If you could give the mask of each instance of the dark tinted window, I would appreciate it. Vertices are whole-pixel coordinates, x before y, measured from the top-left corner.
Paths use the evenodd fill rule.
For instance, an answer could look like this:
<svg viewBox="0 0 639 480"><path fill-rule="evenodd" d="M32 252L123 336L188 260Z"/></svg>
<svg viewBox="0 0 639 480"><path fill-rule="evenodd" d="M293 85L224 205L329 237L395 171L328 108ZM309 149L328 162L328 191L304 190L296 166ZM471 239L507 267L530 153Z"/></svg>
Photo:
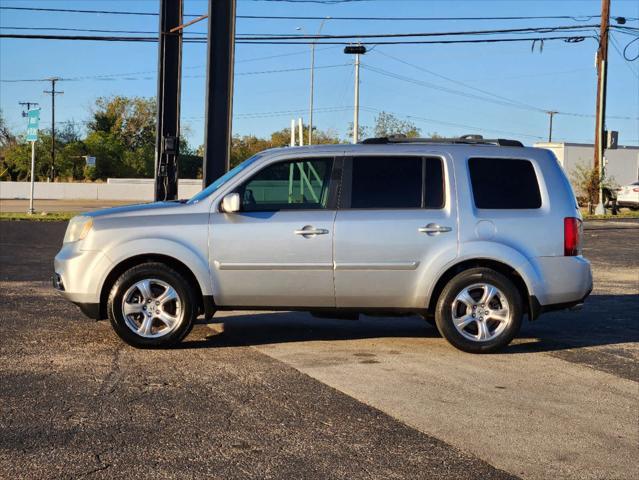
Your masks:
<svg viewBox="0 0 639 480"><path fill-rule="evenodd" d="M351 208L442 208L444 201L444 186L441 160L436 158L406 157L354 157L352 163Z"/></svg>
<svg viewBox="0 0 639 480"><path fill-rule="evenodd" d="M237 191L241 197L242 211L274 211L288 209L317 209L326 208L332 163L332 159L310 159L306 160L276 163L266 167L255 175Z"/></svg>
<svg viewBox="0 0 639 480"><path fill-rule="evenodd" d="M538 182L532 163L527 160L492 158L470 158L469 163L469 168L475 204L477 208L494 209L533 209L541 207L541 197Z"/></svg>
<svg viewBox="0 0 639 480"><path fill-rule="evenodd" d="M422 180L422 157L355 157L353 161L351 204L351 208L421 208Z"/></svg>
<svg viewBox="0 0 639 480"><path fill-rule="evenodd" d="M425 165L426 169L425 174L425 181L424 204L425 208L443 208L444 204L444 183L443 164L441 159L435 158L425 158Z"/></svg>

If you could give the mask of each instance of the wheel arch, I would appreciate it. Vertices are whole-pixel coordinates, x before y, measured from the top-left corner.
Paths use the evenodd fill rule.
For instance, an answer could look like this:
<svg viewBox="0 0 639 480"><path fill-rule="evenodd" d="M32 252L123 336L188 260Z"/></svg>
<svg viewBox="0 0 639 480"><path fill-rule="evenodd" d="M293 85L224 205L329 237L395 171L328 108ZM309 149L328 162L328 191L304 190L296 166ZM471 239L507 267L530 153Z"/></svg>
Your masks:
<svg viewBox="0 0 639 480"><path fill-rule="evenodd" d="M473 258L462 260L447 268L438 278L430 294L427 309L430 314L434 313L438 299L447 283L458 274L466 270L473 268L482 267L491 269L503 275L514 283L522 297L524 311L528 314L530 319L534 319L538 314L537 310L532 303L534 297L531 293L530 289L521 273L517 269L502 261L490 258Z"/></svg>
<svg viewBox="0 0 639 480"><path fill-rule="evenodd" d="M100 318L103 319L107 317L106 307L109 294L116 281L123 273L131 268L145 263L156 262L164 264L175 270L182 275L194 291L195 297L198 303L196 307L199 312L208 314L209 307L209 302L203 293L202 287L196 276L191 269L183 262L169 255L157 253L146 253L132 256L120 261L110 270L102 284L100 292Z"/></svg>

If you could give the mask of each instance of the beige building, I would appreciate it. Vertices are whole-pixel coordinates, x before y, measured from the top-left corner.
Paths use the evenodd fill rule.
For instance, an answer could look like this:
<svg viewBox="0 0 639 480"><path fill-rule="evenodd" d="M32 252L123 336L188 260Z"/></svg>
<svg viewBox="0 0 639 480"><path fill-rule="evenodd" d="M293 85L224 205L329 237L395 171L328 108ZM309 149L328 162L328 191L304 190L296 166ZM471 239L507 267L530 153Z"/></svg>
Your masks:
<svg viewBox="0 0 639 480"><path fill-rule="evenodd" d="M606 164L606 177L613 180L620 185L626 185L639 180L639 147L635 146L620 146L616 149L610 150L606 150L605 156ZM539 142L534 144L535 147L549 149L555 154L558 160L570 178L577 165L593 166L594 150L593 144L568 143L562 142Z"/></svg>

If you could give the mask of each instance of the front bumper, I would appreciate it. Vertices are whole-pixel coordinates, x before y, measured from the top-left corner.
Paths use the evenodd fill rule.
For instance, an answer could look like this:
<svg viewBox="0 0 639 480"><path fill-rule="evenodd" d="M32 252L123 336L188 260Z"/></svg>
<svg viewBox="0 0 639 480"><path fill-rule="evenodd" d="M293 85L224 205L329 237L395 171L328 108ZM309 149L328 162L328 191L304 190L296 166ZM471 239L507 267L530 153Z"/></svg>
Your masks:
<svg viewBox="0 0 639 480"><path fill-rule="evenodd" d="M52 279L54 288L59 291L69 300L77 304L100 304L101 281L105 276L110 265L108 258L101 251L82 251L78 242L68 244L64 244L54 260L54 274Z"/></svg>

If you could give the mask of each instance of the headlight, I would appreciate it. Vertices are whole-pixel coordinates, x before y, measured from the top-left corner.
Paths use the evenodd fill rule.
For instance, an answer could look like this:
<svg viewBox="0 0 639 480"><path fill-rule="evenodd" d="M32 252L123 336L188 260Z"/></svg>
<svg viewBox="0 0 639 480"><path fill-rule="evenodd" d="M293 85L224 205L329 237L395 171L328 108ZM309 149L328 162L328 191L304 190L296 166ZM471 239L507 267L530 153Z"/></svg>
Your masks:
<svg viewBox="0 0 639 480"><path fill-rule="evenodd" d="M69 222L65 235L63 242L64 243L76 242L85 238L91 229L93 225L93 220L91 217L83 216L74 216Z"/></svg>

